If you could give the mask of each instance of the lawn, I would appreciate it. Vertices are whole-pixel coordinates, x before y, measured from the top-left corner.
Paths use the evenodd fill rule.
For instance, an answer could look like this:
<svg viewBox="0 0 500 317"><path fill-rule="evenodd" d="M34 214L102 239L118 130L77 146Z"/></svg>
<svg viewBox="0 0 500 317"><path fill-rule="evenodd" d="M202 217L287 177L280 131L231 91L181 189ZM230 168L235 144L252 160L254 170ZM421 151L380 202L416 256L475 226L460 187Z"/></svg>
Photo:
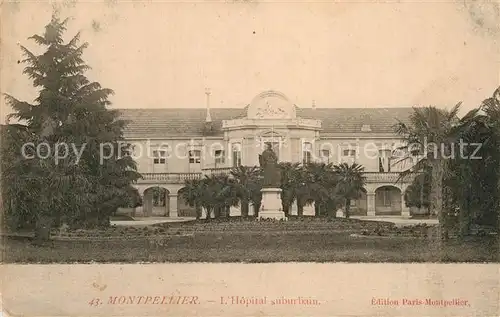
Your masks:
<svg viewBox="0 0 500 317"><path fill-rule="evenodd" d="M330 221L312 219L303 221L273 222L241 221L237 220L216 222L195 221L187 223L174 223L151 226L146 228L111 228L105 231L92 232L76 231L65 240L56 239L42 246L33 244L29 238L7 237L2 245L3 262L34 263L115 262L301 262L305 261L326 262L499 262L498 241L491 237L473 238L461 243L454 239L446 242L440 246L435 240L415 229L408 229L406 234L388 223L341 219Z"/></svg>

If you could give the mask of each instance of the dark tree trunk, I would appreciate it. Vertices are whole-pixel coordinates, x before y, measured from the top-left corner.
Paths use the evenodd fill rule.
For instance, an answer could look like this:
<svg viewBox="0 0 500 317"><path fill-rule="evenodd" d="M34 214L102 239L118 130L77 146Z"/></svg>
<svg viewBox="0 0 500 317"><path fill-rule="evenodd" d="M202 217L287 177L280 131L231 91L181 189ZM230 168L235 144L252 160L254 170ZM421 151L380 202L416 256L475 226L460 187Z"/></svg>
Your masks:
<svg viewBox="0 0 500 317"><path fill-rule="evenodd" d="M282 201L282 207L285 217L288 217L289 215L290 204L283 199L283 197L281 197Z"/></svg>
<svg viewBox="0 0 500 317"><path fill-rule="evenodd" d="M460 206L459 213L459 238L463 238L469 234L470 230L470 212L471 214L470 205L470 198L469 193L468 193L464 203Z"/></svg>
<svg viewBox="0 0 500 317"><path fill-rule="evenodd" d="M345 212L345 217L347 220L350 216L350 205L351 201L350 199L346 199Z"/></svg>
<svg viewBox="0 0 500 317"><path fill-rule="evenodd" d="M36 241L38 242L49 241L50 239L50 232L52 224L52 219L49 217L45 216L41 216L37 219L36 223L34 235Z"/></svg>
<svg viewBox="0 0 500 317"><path fill-rule="evenodd" d="M110 216L108 215L104 215L101 217L99 217L98 222L98 226L103 228L107 228L110 227Z"/></svg>
<svg viewBox="0 0 500 317"><path fill-rule="evenodd" d="M444 176L445 162L441 159L433 161L432 168L431 198L431 210L438 216L439 224L439 232L440 238L444 240L448 239L448 233L447 218L445 210L443 210L443 180Z"/></svg>
<svg viewBox="0 0 500 317"><path fill-rule="evenodd" d="M241 202L241 215L243 218L247 218L249 214L249 200L247 199L242 199Z"/></svg>
<svg viewBox="0 0 500 317"><path fill-rule="evenodd" d="M320 202L316 203L315 201L315 208L314 206L315 212L315 217L319 217L321 214L321 212L323 208L323 203Z"/></svg>
<svg viewBox="0 0 500 317"><path fill-rule="evenodd" d="M197 220L201 219L202 214L202 210L200 206L196 205L195 207L196 217Z"/></svg>
<svg viewBox="0 0 500 317"><path fill-rule="evenodd" d="M460 208L459 213L459 237L462 238L468 235L470 230L470 224L469 211L464 208Z"/></svg>
<svg viewBox="0 0 500 317"><path fill-rule="evenodd" d="M336 214L335 205L332 201L327 201L325 204L325 211L327 216L332 218L336 218Z"/></svg>
<svg viewBox="0 0 500 317"><path fill-rule="evenodd" d="M259 213L261 205L261 203L257 203L259 204L254 204L254 213L255 217L259 218L257 217L259 217Z"/></svg>
<svg viewBox="0 0 500 317"><path fill-rule="evenodd" d="M287 205L282 205L283 210L285 217L289 217L289 206Z"/></svg>
<svg viewBox="0 0 500 317"><path fill-rule="evenodd" d="M298 201L297 206L297 213L299 217L303 217L304 205L302 202L300 204Z"/></svg>
<svg viewBox="0 0 500 317"><path fill-rule="evenodd" d="M110 215L111 215L113 210L108 209L106 210L98 210L97 219L97 226L100 227L106 228L110 226Z"/></svg>
<svg viewBox="0 0 500 317"><path fill-rule="evenodd" d="M53 227L56 228L60 227L62 225L62 221L59 212L54 218L54 220L52 224Z"/></svg>

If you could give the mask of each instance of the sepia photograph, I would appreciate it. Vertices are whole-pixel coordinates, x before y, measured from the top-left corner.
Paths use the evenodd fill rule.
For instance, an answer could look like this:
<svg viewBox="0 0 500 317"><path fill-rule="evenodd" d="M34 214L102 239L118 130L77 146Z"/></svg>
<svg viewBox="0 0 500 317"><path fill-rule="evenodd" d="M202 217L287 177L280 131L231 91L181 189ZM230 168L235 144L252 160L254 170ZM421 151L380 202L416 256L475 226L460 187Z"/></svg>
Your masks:
<svg viewBox="0 0 500 317"><path fill-rule="evenodd" d="M493 1L396 2L310 1L21 1L1 2L1 24L0 117L3 295L4 310L11 315L140 315L143 307L142 315L218 316L223 306L228 314L318 316L424 316L497 315L500 248L500 4ZM159 287L159 277L139 278L154 275L179 283L189 270L189 281L200 274L209 285L227 273L226 287L234 279L262 290L271 287L256 277L279 269L272 265L283 265L283 273L295 265L341 272L338 283L350 284L348 274L378 269L381 289L398 281L421 292L418 296L397 288L398 297L383 292L362 298L364 312L349 313L325 309L325 300L312 295L287 295L285 283L280 288L285 293L231 293L207 299L205 295L225 287L191 284L191 293L159 295L130 290ZM74 292L85 271L100 277L84 284L105 295L86 298L78 303L87 308L58 307L57 298ZM410 286L408 268L420 263L413 272L427 274L424 280L443 288L458 283L474 295L426 295L426 287ZM476 280L431 279L426 268L447 264L446 275L464 265L487 272ZM53 289L51 306L29 305L20 287ZM71 271L66 292L62 282L49 282L48 269ZM487 289L490 301L474 306L474 300ZM364 278L359 274L349 289L363 288ZM111 278L111 264L129 272ZM250 265L245 279L237 276L241 265ZM128 291L109 293L110 279L118 281L114 288ZM323 285L320 270L308 280ZM300 288L306 281L297 276L292 288ZM391 274L400 274L396 266L407 273L389 282ZM318 288L308 293L325 295L326 290ZM478 283L470 289L460 283ZM267 307L287 307L285 312ZM220 273L206 273L220 267Z"/></svg>

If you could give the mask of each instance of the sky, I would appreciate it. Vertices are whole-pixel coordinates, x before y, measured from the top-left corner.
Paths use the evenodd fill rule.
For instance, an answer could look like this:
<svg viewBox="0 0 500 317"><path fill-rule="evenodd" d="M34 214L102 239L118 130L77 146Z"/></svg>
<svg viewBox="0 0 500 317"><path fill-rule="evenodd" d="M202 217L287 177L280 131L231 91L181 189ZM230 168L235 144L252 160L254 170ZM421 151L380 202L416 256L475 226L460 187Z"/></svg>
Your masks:
<svg viewBox="0 0 500 317"><path fill-rule="evenodd" d="M90 44L83 57L92 68L87 74L90 79L114 90L112 108L205 108L205 88L211 88L211 107L243 107L256 95L265 90L279 90L300 107L310 107L314 99L317 107L395 107L421 105L432 105L449 108L462 100L464 111L478 106L483 99L490 97L500 82L500 11L498 3L484 1L396 2L254 1L248 0L226 1L108 1L68 1L64 2L34 1L4 2L1 7L1 48L2 52L0 85L2 92L11 94L20 99L31 101L37 93L23 71L19 43L38 53L37 45L26 38L36 33L42 33L45 25L49 22L53 6L58 6L62 18L71 17L66 38L70 38L78 31L82 31L82 40ZM10 110L1 99L1 123Z"/></svg>

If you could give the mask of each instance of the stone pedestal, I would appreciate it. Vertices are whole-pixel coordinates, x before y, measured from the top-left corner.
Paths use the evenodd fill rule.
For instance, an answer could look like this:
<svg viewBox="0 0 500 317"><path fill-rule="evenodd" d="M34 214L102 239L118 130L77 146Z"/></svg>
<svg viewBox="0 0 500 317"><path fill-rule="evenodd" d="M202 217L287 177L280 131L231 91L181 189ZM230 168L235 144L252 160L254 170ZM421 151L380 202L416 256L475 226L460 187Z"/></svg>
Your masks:
<svg viewBox="0 0 500 317"><path fill-rule="evenodd" d="M282 208L281 195L281 188L264 188L261 190L262 196L262 200L259 213L259 218L266 219L276 219L278 220L285 219L285 215Z"/></svg>

